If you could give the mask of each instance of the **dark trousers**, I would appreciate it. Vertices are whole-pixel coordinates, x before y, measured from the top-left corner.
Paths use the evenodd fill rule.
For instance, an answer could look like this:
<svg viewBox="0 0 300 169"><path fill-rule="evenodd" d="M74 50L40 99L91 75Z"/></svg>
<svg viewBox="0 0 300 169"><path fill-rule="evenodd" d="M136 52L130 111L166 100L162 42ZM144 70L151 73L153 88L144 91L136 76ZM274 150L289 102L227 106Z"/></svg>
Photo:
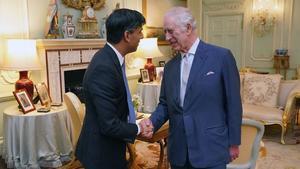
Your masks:
<svg viewBox="0 0 300 169"><path fill-rule="evenodd" d="M184 166L176 166L171 164L171 169L226 169L226 164L224 163L220 163L215 165L215 166L203 168L196 168L192 166L189 160L188 154L187 152L186 160L186 164L185 162Z"/></svg>
<svg viewBox="0 0 300 169"><path fill-rule="evenodd" d="M216 165L216 166L204 168L194 168L190 163L188 159L184 166L177 166L171 165L171 169L226 169L226 164L224 163Z"/></svg>

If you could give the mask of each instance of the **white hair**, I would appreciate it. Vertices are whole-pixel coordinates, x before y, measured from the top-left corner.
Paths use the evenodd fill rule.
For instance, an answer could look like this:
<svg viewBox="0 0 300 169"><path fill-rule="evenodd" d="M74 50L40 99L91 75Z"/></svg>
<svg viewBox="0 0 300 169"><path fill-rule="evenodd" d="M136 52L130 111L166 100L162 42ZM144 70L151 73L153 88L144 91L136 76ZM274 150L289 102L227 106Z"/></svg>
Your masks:
<svg viewBox="0 0 300 169"><path fill-rule="evenodd" d="M196 22L190 10L184 7L174 7L169 10L168 10L164 16L165 17L169 17L174 18L175 21L177 26L180 26L182 28L187 28L185 27L188 23L189 24L191 25L193 30L196 29Z"/></svg>

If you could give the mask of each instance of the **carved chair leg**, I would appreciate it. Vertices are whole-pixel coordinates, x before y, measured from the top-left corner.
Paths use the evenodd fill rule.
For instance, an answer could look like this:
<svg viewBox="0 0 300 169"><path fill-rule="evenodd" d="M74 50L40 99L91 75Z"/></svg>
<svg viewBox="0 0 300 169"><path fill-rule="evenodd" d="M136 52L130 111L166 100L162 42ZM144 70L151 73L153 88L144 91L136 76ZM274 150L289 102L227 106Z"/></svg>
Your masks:
<svg viewBox="0 0 300 169"><path fill-rule="evenodd" d="M127 147L129 155L129 159L128 168L133 169L131 168L135 168L134 164L135 166L136 153L135 148L135 144L133 144L127 143Z"/></svg>
<svg viewBox="0 0 300 169"><path fill-rule="evenodd" d="M282 130L281 135L281 144L285 144L285 140L284 139L286 132L287 128L287 124L282 124L281 126Z"/></svg>
<svg viewBox="0 0 300 169"><path fill-rule="evenodd" d="M158 164L157 168L160 169L162 168L163 161L164 155L164 145L162 140L159 140L158 142L160 145L160 155Z"/></svg>

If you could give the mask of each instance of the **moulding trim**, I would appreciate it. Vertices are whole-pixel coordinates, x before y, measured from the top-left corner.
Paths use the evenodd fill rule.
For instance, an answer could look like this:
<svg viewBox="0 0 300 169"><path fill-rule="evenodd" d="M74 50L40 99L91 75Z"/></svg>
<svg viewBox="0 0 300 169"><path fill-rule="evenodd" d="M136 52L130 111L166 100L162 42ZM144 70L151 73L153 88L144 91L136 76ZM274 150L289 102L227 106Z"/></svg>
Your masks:
<svg viewBox="0 0 300 169"><path fill-rule="evenodd" d="M240 10L244 8L244 2L246 1L242 0L244 1L236 2L230 2L232 3L226 2L212 3L208 3L204 1L203 4L206 6L205 11L211 11L228 10Z"/></svg>
<svg viewBox="0 0 300 169"><path fill-rule="evenodd" d="M0 70L0 75L1 79L3 79L4 84L13 84L17 81L19 77L19 73L16 71L10 71Z"/></svg>
<svg viewBox="0 0 300 169"><path fill-rule="evenodd" d="M106 41L105 39L41 39L37 40L37 47L41 49L56 49L81 48L101 48L105 45Z"/></svg>
<svg viewBox="0 0 300 169"><path fill-rule="evenodd" d="M11 94L12 95L0 96L0 103L10 101L15 100L14 96ZM0 139L0 141L1 141L1 140Z"/></svg>

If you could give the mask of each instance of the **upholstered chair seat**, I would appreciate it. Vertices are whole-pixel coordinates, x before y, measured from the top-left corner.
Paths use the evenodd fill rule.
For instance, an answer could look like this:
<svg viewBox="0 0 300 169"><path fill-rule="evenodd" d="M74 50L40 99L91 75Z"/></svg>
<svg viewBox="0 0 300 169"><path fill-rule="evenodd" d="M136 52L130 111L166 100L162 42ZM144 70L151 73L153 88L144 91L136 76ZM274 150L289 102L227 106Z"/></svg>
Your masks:
<svg viewBox="0 0 300 169"><path fill-rule="evenodd" d="M263 121L266 122L270 122L274 124L274 122L281 123L283 114L284 111L278 108L262 106L258 105L248 104L243 104L243 110L244 114L243 117L248 118L258 119Z"/></svg>

